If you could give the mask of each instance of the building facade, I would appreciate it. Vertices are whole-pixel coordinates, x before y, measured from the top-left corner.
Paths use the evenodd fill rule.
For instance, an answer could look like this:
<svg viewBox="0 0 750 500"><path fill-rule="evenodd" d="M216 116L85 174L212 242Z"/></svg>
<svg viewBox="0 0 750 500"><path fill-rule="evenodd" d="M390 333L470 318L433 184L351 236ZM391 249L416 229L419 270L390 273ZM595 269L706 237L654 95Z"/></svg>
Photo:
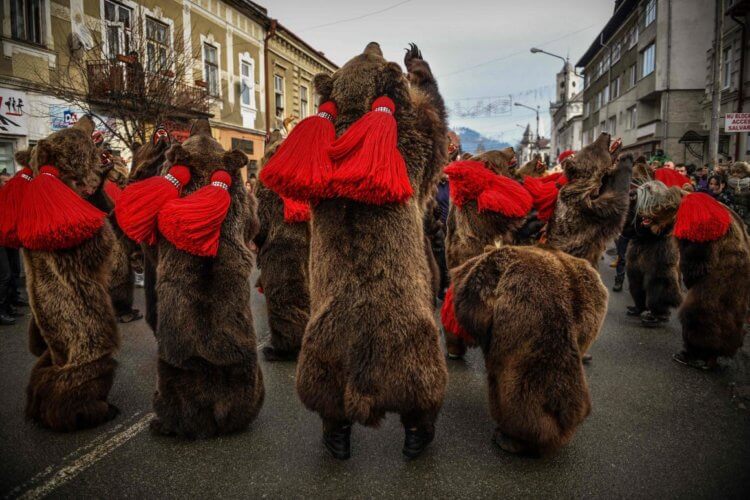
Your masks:
<svg viewBox="0 0 750 500"><path fill-rule="evenodd" d="M556 77L556 102L550 104L551 125L550 136L550 149L551 161L554 163L561 152L568 150L577 151L581 149L582 134L583 96L582 88L583 78L576 74L572 65L566 62Z"/></svg>
<svg viewBox="0 0 750 500"><path fill-rule="evenodd" d="M603 131L623 139L623 150L648 156L663 152L676 162L697 162L681 140L687 132L700 128L703 120L702 102L705 91L705 69L703 64L696 64L696 55L704 53L711 46L714 3L704 0L616 0L614 14L575 66L583 68L585 81L583 101L582 145L588 145Z"/></svg>
<svg viewBox="0 0 750 500"><path fill-rule="evenodd" d="M97 61L86 60L88 75L86 85L89 98L96 93L105 108L112 93L127 90L135 75L148 73L171 53L183 54L188 62L183 72L160 71L159 77L171 79L179 95L185 95L191 103L164 124L178 140L187 136L191 117L209 117L215 138L227 149L236 148L246 152L252 170L263 155L266 133L277 125L271 116L297 119L313 112L315 100L310 82L315 72L335 72L336 65L270 17L264 7L247 0L45 0L0 0L2 15L2 52L0 56L0 169L14 170L12 158L14 151L27 147L54 131L75 123L82 110L43 91L45 84L49 89L49 76L69 64L76 50L83 49L86 58L94 58L91 46L97 46ZM283 81L280 90L266 71L267 67ZM281 89L282 101L273 100ZM119 145L127 157L126 145Z"/></svg>
<svg viewBox="0 0 750 500"><path fill-rule="evenodd" d="M721 93L719 127L720 125L719 155L720 160L738 160L747 161L750 157L750 141L747 132L731 132L725 130L725 117L727 113L741 113L750 111L750 107L745 105L745 100L748 93L746 72L748 65L748 33L750 18L750 0L724 0L725 14L723 21L722 40L722 53L719 84ZM712 45L706 52L705 83L705 94L703 102L703 121L700 129L693 130L684 138L684 142L695 157L708 158L708 139L711 117L711 98L713 82L714 49Z"/></svg>

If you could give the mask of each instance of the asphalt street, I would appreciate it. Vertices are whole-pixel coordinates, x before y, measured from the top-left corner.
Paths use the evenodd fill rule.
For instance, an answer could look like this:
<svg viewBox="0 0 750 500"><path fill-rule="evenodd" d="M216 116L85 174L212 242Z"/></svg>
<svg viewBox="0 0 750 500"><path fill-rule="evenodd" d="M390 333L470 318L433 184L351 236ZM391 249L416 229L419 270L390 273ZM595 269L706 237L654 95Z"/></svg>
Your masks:
<svg viewBox="0 0 750 500"><path fill-rule="evenodd" d="M432 447L419 459L407 462L401 454L403 435L397 416L391 416L380 429L353 429L353 457L342 463L329 457L322 446L319 418L302 407L294 391L295 372L293 363L262 363L266 387L266 401L258 418L245 433L203 441L188 441L151 435L148 426L151 414L151 398L156 382L156 343L144 320L121 326L122 346L117 358L120 364L109 400L123 411L117 419L97 429L68 434L56 434L23 420L25 388L34 357L26 349L26 317L16 327L0 327L0 497L122 498L301 497L346 498L375 497L588 497L747 498L750 489L750 402L745 398L750 378L750 350L747 346L718 373L705 373L676 364L670 358L681 345L679 324L675 318L665 328L645 329L624 313L630 296L625 292L611 295L606 323L591 350L594 360L587 370L593 401L593 413L579 429L571 444L549 459L511 457L491 444L493 424L488 411L483 364L480 352L471 350L465 362L449 361L450 383ZM269 334L263 296L253 293L253 312L260 345ZM611 286L613 275L607 256L601 267L606 283ZM137 290L137 300L142 305L142 290Z"/></svg>

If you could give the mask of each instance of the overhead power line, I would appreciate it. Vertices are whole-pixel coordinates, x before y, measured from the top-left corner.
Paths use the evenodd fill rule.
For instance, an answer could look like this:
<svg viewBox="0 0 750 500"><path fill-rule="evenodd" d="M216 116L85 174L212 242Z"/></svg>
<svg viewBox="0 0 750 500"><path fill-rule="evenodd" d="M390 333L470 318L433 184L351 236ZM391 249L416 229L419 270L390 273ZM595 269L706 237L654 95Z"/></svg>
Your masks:
<svg viewBox="0 0 750 500"><path fill-rule="evenodd" d="M526 48L503 56L483 62L448 73L445 73L437 76L437 78L442 78L458 74L490 64L502 61L527 52L530 49ZM590 25L586 27L566 34L552 40L548 40L536 46L544 46L561 40L577 34L597 26L598 25Z"/></svg>
<svg viewBox="0 0 750 500"><path fill-rule="evenodd" d="M388 11L405 4L410 2L413 0L405 0L400 2L376 11L371 12L357 16L351 18L343 19L314 26L307 28L301 30L300 33L324 27L331 26L344 23L362 19L375 15Z"/></svg>

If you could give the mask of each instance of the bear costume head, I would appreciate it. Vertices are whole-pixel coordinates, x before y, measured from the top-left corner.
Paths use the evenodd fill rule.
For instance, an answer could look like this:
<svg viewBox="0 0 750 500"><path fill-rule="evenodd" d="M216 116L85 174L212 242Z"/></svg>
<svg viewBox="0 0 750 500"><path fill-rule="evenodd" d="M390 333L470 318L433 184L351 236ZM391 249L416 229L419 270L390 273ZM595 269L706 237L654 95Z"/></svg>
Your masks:
<svg viewBox="0 0 750 500"><path fill-rule="evenodd" d="M158 175L161 167L164 162L166 152L171 145L172 141L168 132L162 128L158 128L154 133L151 140L143 145L134 145L133 150L133 156L129 176L130 183Z"/></svg>
<svg viewBox="0 0 750 500"><path fill-rule="evenodd" d="M596 141L582 149L574 155L569 156L563 161L562 165L565 175L570 182L574 182L580 180L585 180L591 183L597 183L601 185L605 176L612 173L614 164L619 148L618 144L612 145L616 148L611 152L611 137L608 133L602 133Z"/></svg>
<svg viewBox="0 0 750 500"><path fill-rule="evenodd" d="M59 173L59 179L84 198L93 194L100 186L104 169L100 157L100 152L91 139L91 135L94 130L94 123L90 117L84 116L78 120L74 126L59 131L38 142L34 148L31 160L31 167L36 176L42 166L49 165L56 167Z"/></svg>

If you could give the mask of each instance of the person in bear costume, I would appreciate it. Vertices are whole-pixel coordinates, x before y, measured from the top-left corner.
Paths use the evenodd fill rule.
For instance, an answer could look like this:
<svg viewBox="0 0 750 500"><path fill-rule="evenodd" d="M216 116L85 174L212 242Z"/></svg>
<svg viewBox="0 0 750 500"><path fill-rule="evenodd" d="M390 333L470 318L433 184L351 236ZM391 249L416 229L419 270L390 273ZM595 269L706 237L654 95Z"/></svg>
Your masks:
<svg viewBox="0 0 750 500"><path fill-rule="evenodd" d="M310 207L308 203L282 198L259 182L255 191L258 203L259 230L253 241L258 249L258 266L261 272L258 283L266 300L271 343L263 348L263 355L267 361L295 360L298 355L310 311L309 276ZM266 149L263 165L271 158L283 139L278 134L273 136Z"/></svg>
<svg viewBox="0 0 750 500"><path fill-rule="evenodd" d="M540 154L536 154L534 157L518 169L517 168L516 177L520 180L526 177L532 177L536 178L543 177L547 172L547 167Z"/></svg>
<svg viewBox="0 0 750 500"><path fill-rule="evenodd" d="M546 241L549 246L559 249L571 255L589 260L596 269L607 244L621 232L629 206L629 188L633 163L632 155L624 155L614 162L620 145L619 140L610 146L611 136L603 132L598 139L574 155L569 156L563 161L562 166L567 183L560 188L553 214L548 223L546 234Z"/></svg>
<svg viewBox="0 0 750 500"><path fill-rule="evenodd" d="M679 317L682 325L683 349L673 357L677 362L704 369L714 369L717 365L717 358L721 356L732 357L742 345L745 333L744 324L750 302L750 240L742 219L734 212L704 193L691 193L674 186L665 189L652 183L647 183L639 188L638 214L648 219L650 230L658 235L673 225L672 233L679 243L679 264L684 284L688 290L679 310Z"/></svg>
<svg viewBox="0 0 750 500"><path fill-rule="evenodd" d="M18 221L18 237L22 246L32 315L29 328L30 350L38 359L32 370L27 390L26 416L46 427L59 431L70 431L97 426L115 417L119 410L106 400L113 381L116 363L112 356L119 344L114 312L108 293L112 250L117 241L104 213L85 200L96 191L101 182L102 167L98 151L90 137L95 127L90 117L83 117L72 127L57 132L36 143L31 161L34 179L29 182L22 201Z"/></svg>
<svg viewBox="0 0 750 500"><path fill-rule="evenodd" d="M239 170L247 163L247 157L238 150L226 152L212 136L207 120L198 120L192 127L190 137L181 145L175 144L168 150L162 171L166 177L148 179L130 186L124 191L120 203L124 202L129 189L137 192L149 186L179 182L180 188L171 191L173 196L158 208L157 323L155 334L158 345L158 381L153 400L155 417L150 426L155 433L193 438L204 438L244 430L258 414L264 398L263 380L258 360L250 303L253 256L248 247L258 228L255 199L246 192ZM128 216L120 221L128 228ZM191 173L187 178L181 175L187 170Z"/></svg>
<svg viewBox="0 0 750 500"><path fill-rule="evenodd" d="M553 249L530 246L499 246L470 259L454 271L455 307L457 319L482 348L487 375L491 415L498 424L492 440L504 450L513 453L536 455L547 455L569 442L578 426L589 414L591 407L590 396L581 359L600 331L607 309L607 291L597 273L588 262Z"/></svg>
<svg viewBox="0 0 750 500"><path fill-rule="evenodd" d="M677 308L682 300L682 293L680 289L678 268L679 254L676 241L672 236L672 225L667 225L655 231L650 227L650 220L638 211L639 192L642 206L647 197L653 196L646 192L651 189L666 190L667 186L659 181L649 182L645 190L636 190L631 202L632 206L622 232L629 239L625 268L629 284L629 290L635 305L628 307L627 315L640 317L644 326L653 327L668 321L670 308Z"/></svg>
<svg viewBox="0 0 750 500"><path fill-rule="evenodd" d="M311 313L298 360L296 386L302 403L322 418L324 444L336 459L349 458L351 425L356 422L368 426L377 426L389 411L399 414L406 433L402 453L411 458L420 455L434 437L434 425L445 394L447 371L433 310L423 227L424 208L447 157L445 109L430 68L413 44L405 56L406 78L397 63L386 61L378 44L373 42L332 75L317 75L313 82L322 102L318 115L299 123L259 175L265 185L287 197L318 200L312 209L310 269Z"/></svg>
<svg viewBox="0 0 750 500"><path fill-rule="evenodd" d="M154 132L150 141L143 145L135 145L133 149L133 157L131 161L131 167L128 177L128 185L137 182L159 175L162 166L166 159L165 155L172 142L170 135L163 127L158 127ZM155 331L157 323L156 269L157 261L157 245L146 242L140 241L140 250L131 255L131 262L143 267L144 281L145 311L145 319L151 330Z"/></svg>
<svg viewBox="0 0 750 500"><path fill-rule="evenodd" d="M532 203L531 197L521 185L512 179L515 154L511 147L501 151L489 151L460 162L454 162L445 169L450 181L452 201L448 216L446 246L447 263L452 276L454 270L469 259L483 253L487 246L500 242L507 244L517 244L517 235L524 228ZM453 291L449 289L442 307L441 315L448 357L452 359L460 359L466 354L467 344L472 345L473 341L453 318ZM501 199L500 203L483 203L480 208L479 195L487 197L490 193L481 194L481 188L489 185L493 181L499 184L492 190L488 190Z"/></svg>

